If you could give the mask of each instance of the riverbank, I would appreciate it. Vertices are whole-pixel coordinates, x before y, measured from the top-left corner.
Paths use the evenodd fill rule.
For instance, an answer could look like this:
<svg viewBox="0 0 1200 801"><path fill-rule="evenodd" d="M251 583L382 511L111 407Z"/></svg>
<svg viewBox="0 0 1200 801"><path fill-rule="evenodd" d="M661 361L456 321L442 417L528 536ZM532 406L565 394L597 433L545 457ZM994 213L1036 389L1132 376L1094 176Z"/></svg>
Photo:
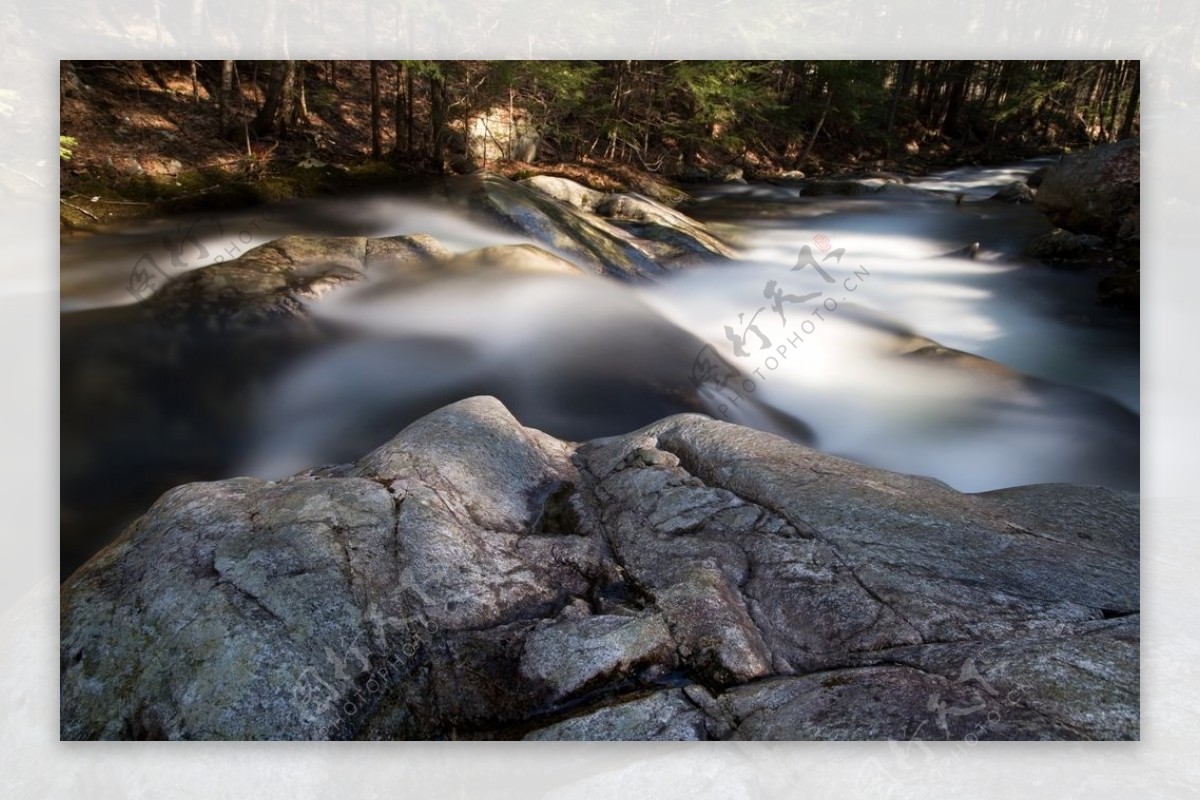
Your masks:
<svg viewBox="0 0 1200 801"><path fill-rule="evenodd" d="M406 121L386 103L377 111L384 127L395 130L391 141L375 155L372 145L373 113L369 62L314 62L300 80L306 87L303 112L286 131L255 132L250 112L264 101L260 74L241 76L222 128L217 85L199 62L83 62L64 71L61 114L60 231L65 236L76 236L115 225L176 214L217 209L233 211L282 200L345 196L365 192L417 188L450 175L485 168L515 180L541 174L566 177L598 191L636 191L667 203L684 198L689 182L736 180L767 181L887 172L919 177L956 166L1006 163L1048 152L1047 144L1018 137L957 139L914 122L899 123L890 137L849 138L830 133L833 121L814 135L818 144L802 153L755 136L736 148L714 136L688 154L687 163L664 155L618 158L605 153L565 154L547 145L532 163L459 144L441 163L429 154L430 131L413 130L413 120L430 117L429 101L417 93ZM454 128L446 135L452 142L463 135Z"/></svg>

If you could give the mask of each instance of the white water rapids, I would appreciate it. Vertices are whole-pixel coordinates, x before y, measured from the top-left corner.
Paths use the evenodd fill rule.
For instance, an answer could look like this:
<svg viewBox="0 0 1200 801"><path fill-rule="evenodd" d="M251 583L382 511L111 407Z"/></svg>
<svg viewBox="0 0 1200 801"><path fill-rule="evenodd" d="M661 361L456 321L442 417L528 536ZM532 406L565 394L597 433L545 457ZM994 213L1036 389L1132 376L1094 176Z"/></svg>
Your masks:
<svg viewBox="0 0 1200 801"><path fill-rule="evenodd" d="M796 188L758 184L700 188L685 211L737 246L738 260L678 269L655 285L638 287L596 277L508 274L399 285L376 278L341 289L312 303L314 318L340 331L334 343L318 344L257 379L235 416L236 440L192 470L185 455L147 456L157 437L112 435L103 445L105 462L79 457L79 472L64 479L65 503L75 487L136 478L166 458L175 472L159 481L243 474L274 478L321 464L354 459L429 410L472 394L496 394L524 424L574 440L621 433L695 405L694 377L706 379L699 397L710 414L812 442L822 450L888 469L932 476L966 492L1054 480L1136 488L1138 464L1138 338L1136 324L1096 305L1096 274L1056 270L1018 257L1023 245L1051 226L1032 207L985 200L994 190L1039 166L1033 162L1006 168L961 169L906 185L905 191L860 197L799 197ZM244 212L198 223L190 252L172 254L161 241L181 224L173 221L64 244L62 268L63 349L96 335L69 322L134 301L125 289L132 266L149 253L165 273L200 267L288 233L363 235L431 234L454 252L529 240L470 221L464 211L429 200L377 197L293 204L269 212ZM182 368L162 397L136 399L156 425L185 429L192 423L173 397L200 398L225 365ZM95 382L96 397L64 397L64 420L129 403L109 378ZM997 372L984 361L902 354L916 336L994 361L1016 373ZM716 356L725 372L704 376L702 366ZM978 241L977 257L948 255ZM741 339L741 356L725 328Z"/></svg>

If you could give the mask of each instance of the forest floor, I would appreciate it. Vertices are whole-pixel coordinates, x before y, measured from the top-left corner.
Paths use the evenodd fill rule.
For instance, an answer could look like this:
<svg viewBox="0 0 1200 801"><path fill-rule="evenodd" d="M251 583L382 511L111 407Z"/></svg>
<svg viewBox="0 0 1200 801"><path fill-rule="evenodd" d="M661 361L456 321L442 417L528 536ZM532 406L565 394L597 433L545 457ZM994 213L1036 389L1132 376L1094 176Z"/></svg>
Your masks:
<svg viewBox="0 0 1200 801"><path fill-rule="evenodd" d="M425 131L415 131L412 153L395 145L406 133L391 102L383 103L384 159L371 158L371 111L368 62L310 62L306 82L308 120L285 137L257 138L245 123L232 134L221 135L216 100L203 79L193 82L188 61L170 62L79 62L78 82L63 85L60 134L73 140L60 164L60 231L64 236L79 235L138 219L216 207L231 208L300 197L327 196L424 185L435 173L426 157ZM955 150L942 140L925 143L920 153L881 158L854 144L820 139L802 170L810 176L885 170L916 174L979 161L977 153ZM485 167L513 178L552 173L603 191L660 188L659 197L672 194L672 180L620 161L587 158L571 162L492 162ZM743 166L750 177L768 179L792 166L777 163L770 155L747 152L731 162L710 153L707 167ZM232 118L247 122L262 101L255 75L240 76L242 91L230 108Z"/></svg>

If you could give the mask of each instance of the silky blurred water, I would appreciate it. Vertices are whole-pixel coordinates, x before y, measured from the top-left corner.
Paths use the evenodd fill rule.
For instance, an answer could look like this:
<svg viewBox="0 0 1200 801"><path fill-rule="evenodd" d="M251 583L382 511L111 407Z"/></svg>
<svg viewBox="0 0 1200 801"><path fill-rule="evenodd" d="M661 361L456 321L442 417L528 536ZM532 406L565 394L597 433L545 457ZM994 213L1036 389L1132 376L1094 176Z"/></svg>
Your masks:
<svg viewBox="0 0 1200 801"><path fill-rule="evenodd" d="M883 468L932 476L965 491L1057 481L1137 488L1138 472L1139 341L1136 320L1096 305L1096 272L1053 269L1019 257L1024 244L1051 225L1031 207L986 200L995 190L1045 162L961 169L860 197L800 197L797 187L758 184L699 187L685 210L737 247L736 260L680 268L653 286L634 286L596 277L506 273L414 283L374 275L311 303L312 318L326 335L284 349L285 359L252 343L220 341L176 355L169 333L143 325L129 278L136 266L152 267L161 280L226 259L285 234L382 236L430 233L453 252L530 240L480 224L437 197L381 196L297 203L272 209L162 221L64 243L62 257L64 569L79 562L170 485L237 474L277 478L317 465L354 460L426 412L469 395L496 394L523 423L573 441L622 433L672 413L696 410L807 442L823 450ZM1000 364L946 354L911 354L923 338Z"/></svg>

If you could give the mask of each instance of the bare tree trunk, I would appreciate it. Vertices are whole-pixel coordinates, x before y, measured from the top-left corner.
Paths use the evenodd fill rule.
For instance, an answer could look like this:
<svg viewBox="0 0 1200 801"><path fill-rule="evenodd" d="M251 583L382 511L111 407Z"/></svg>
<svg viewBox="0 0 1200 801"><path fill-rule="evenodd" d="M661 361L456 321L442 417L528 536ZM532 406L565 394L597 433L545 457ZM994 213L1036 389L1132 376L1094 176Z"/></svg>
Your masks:
<svg viewBox="0 0 1200 801"><path fill-rule="evenodd" d="M430 125L431 143L430 156L436 170L442 172L445 168L445 147L447 116L447 100L445 79L438 75L429 75L430 110Z"/></svg>
<svg viewBox="0 0 1200 801"><path fill-rule="evenodd" d="M938 126L939 134L957 136L961 133L958 122L962 106L965 100L970 78L974 65L974 61L957 61L951 73L951 83L947 93L947 100L943 114Z"/></svg>
<svg viewBox="0 0 1200 801"><path fill-rule="evenodd" d="M260 136L272 132L283 100L283 91L289 62L278 61L273 62L267 88L261 108L251 124L253 131Z"/></svg>
<svg viewBox="0 0 1200 801"><path fill-rule="evenodd" d="M395 62L393 109L393 122L394 138L393 153L399 153L403 130L403 104L402 81L403 64Z"/></svg>
<svg viewBox="0 0 1200 801"><path fill-rule="evenodd" d="M1118 62L1116 70L1112 73L1108 95L1109 99L1107 121L1105 128L1107 132L1106 140L1114 142L1116 135L1116 123L1120 102L1120 94L1124 72L1124 62Z"/></svg>
<svg viewBox="0 0 1200 801"><path fill-rule="evenodd" d="M296 115L296 92L295 88L296 76L296 67L294 61L288 60L285 65L283 84L278 122L278 127L281 134L287 134Z"/></svg>
<svg viewBox="0 0 1200 801"><path fill-rule="evenodd" d="M1132 85L1124 119L1118 135L1118 139L1126 139L1131 136L1132 130L1138 107L1140 94L1140 61L1135 64L1132 80Z"/></svg>
<svg viewBox="0 0 1200 801"><path fill-rule="evenodd" d="M230 113L230 106L233 90L233 60L222 60L221 65L221 73L220 86L218 94L218 107L219 129L223 136L228 129Z"/></svg>
<svg viewBox="0 0 1200 801"><path fill-rule="evenodd" d="M817 138L823 126L832 103L833 95L831 87L826 85L826 100L820 116L811 136L805 146L803 151L794 164L794 169L801 169L808 159L814 147Z"/></svg>
<svg viewBox="0 0 1200 801"><path fill-rule="evenodd" d="M296 101L293 114L293 124L303 124L307 125L309 122L309 112L307 106L307 101L305 83L306 73L305 62L299 62L296 68Z"/></svg>
<svg viewBox="0 0 1200 801"><path fill-rule="evenodd" d="M513 149L518 138L514 104L515 91L511 85L508 88L508 113L509 127L506 158L513 159Z"/></svg>
<svg viewBox="0 0 1200 801"><path fill-rule="evenodd" d="M410 156L413 152L415 147L414 138L414 78L412 70L406 66L405 69L405 104L406 136L405 140L406 146L406 151Z"/></svg>
<svg viewBox="0 0 1200 801"><path fill-rule="evenodd" d="M1104 128L1104 106L1107 96L1109 82L1107 76L1112 67L1108 64L1102 63L1098 72L1096 88L1091 102L1093 115L1093 125L1097 133L1097 138L1104 139L1106 135Z"/></svg>
<svg viewBox="0 0 1200 801"><path fill-rule="evenodd" d="M373 60L370 63L371 122L372 158L379 161L382 157L381 110L381 98L378 68L379 61Z"/></svg>

